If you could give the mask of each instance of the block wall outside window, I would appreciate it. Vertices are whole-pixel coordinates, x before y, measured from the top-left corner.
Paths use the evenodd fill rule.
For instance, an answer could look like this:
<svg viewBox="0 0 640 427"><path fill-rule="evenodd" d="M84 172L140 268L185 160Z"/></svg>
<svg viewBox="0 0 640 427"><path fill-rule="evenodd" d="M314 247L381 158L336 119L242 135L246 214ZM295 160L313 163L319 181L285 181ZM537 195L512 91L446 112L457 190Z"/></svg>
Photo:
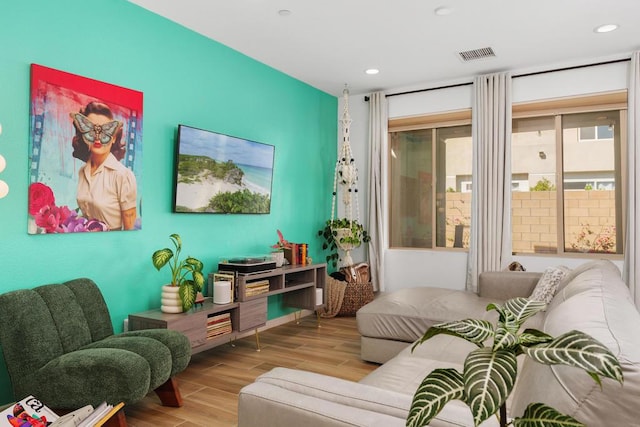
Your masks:
<svg viewBox="0 0 640 427"><path fill-rule="evenodd" d="M568 253L621 254L624 237L622 223L624 178L622 174L626 147L626 91L608 93L519 104L513 104L512 163L512 245L514 254L564 254ZM470 111L464 111L393 119L389 121L390 246L396 248L468 248L471 222L471 200L473 189L471 165L472 149Z"/></svg>

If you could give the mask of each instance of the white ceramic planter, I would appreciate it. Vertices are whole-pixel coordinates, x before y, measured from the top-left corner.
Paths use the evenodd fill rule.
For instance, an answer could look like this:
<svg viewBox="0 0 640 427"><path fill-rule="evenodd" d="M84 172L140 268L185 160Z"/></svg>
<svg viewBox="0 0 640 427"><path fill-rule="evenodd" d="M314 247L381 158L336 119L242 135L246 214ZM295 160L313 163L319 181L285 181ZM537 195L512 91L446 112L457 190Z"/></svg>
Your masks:
<svg viewBox="0 0 640 427"><path fill-rule="evenodd" d="M182 302L179 295L179 286L164 285L162 286L161 303L161 311L165 313L179 313L183 312Z"/></svg>
<svg viewBox="0 0 640 427"><path fill-rule="evenodd" d="M284 263L284 252L282 251L271 252L271 257L274 262L275 260L276 266L277 267L282 267Z"/></svg>
<svg viewBox="0 0 640 427"><path fill-rule="evenodd" d="M343 266L349 266L353 264L353 261L351 257L350 251L360 246L360 244L356 244L343 242L340 242L341 239L345 237L350 237L352 234L352 230L349 228L337 228L332 230L336 233L335 237L336 245L346 253L342 256Z"/></svg>

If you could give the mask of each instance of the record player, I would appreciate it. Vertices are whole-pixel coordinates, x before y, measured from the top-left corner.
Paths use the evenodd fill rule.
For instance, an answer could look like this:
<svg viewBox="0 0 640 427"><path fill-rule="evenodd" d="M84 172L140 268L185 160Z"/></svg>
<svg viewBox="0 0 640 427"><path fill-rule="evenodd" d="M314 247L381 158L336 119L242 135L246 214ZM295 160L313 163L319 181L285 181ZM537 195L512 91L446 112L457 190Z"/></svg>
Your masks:
<svg viewBox="0 0 640 427"><path fill-rule="evenodd" d="M276 262L269 257L238 257L222 261L218 265L218 270L229 271L233 271L239 274L250 274L273 270L276 268Z"/></svg>

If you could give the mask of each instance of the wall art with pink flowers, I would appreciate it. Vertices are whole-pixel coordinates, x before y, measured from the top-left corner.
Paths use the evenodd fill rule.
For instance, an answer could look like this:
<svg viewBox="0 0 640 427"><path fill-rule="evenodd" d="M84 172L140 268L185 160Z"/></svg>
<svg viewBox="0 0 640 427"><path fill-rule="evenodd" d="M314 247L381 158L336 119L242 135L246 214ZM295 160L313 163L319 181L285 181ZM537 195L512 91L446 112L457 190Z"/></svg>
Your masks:
<svg viewBox="0 0 640 427"><path fill-rule="evenodd" d="M34 64L31 65L29 202L28 209L28 234L72 233L77 232L129 230L141 229L142 146L143 98L142 92Z"/></svg>

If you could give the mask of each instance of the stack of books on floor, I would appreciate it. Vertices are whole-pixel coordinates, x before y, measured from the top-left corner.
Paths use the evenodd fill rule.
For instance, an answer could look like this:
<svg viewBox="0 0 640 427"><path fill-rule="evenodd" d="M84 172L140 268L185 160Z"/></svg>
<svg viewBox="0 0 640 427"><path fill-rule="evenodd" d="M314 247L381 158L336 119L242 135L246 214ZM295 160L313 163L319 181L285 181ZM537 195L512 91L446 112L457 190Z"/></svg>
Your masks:
<svg viewBox="0 0 640 427"><path fill-rule="evenodd" d="M25 427L100 427L124 406L122 402L114 406L105 402L99 405L94 409L92 405L88 405L60 417L49 408L33 396L28 396L0 413L0 426Z"/></svg>
<svg viewBox="0 0 640 427"><path fill-rule="evenodd" d="M248 297L257 295L265 293L269 291L269 281L267 278L262 280L255 281L246 284L245 295Z"/></svg>
<svg viewBox="0 0 640 427"><path fill-rule="evenodd" d="M215 338L232 332L232 327L231 320L229 311L218 315L209 316L207 323L207 339Z"/></svg>
<svg viewBox="0 0 640 427"><path fill-rule="evenodd" d="M119 410L125 405L122 402L116 405L116 406L103 402L94 409L85 419L78 423L73 423L78 427L98 427L103 425L107 421Z"/></svg>

